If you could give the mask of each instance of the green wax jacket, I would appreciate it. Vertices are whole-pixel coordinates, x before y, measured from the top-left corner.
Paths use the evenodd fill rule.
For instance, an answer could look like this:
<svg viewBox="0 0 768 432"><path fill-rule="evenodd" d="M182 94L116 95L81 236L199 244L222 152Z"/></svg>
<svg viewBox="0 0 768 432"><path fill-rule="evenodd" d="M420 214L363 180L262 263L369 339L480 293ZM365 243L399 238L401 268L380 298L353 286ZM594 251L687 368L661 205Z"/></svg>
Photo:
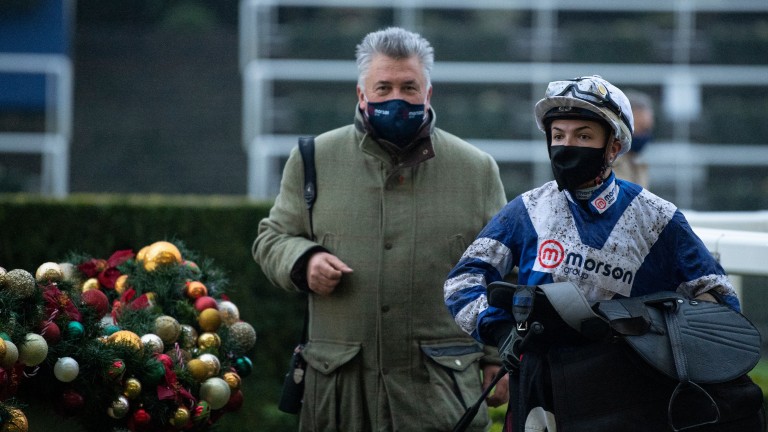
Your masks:
<svg viewBox="0 0 768 432"><path fill-rule="evenodd" d="M481 391L479 364L485 354L482 348L456 325L444 305L442 286L446 276L478 233L506 202L496 163L490 156L451 134L434 127L434 115L425 133L402 158L392 154L365 132L364 121L359 111L354 124L316 136L317 200L312 214L316 241L310 241L308 215L303 196L303 164L296 147L289 156L278 195L269 216L260 222L258 235L253 247L253 256L271 282L287 290L301 289L291 278L291 272L309 249L323 247L352 268L330 296L309 295L309 340L303 354L309 365L300 428L307 431L449 431L465 410L477 400ZM484 430L490 425L484 408L473 422L473 430Z"/></svg>

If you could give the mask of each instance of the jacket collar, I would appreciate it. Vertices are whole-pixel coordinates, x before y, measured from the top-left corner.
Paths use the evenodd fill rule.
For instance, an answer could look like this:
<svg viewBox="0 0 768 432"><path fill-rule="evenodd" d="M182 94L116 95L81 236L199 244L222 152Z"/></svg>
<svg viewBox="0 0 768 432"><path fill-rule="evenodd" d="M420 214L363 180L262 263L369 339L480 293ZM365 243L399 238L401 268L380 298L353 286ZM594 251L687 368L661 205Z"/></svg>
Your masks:
<svg viewBox="0 0 768 432"><path fill-rule="evenodd" d="M356 111L354 123L355 129L360 135L360 146L363 151L400 167L410 167L415 166L435 156L431 135L435 128L436 116L434 110L430 108L428 112L429 120L422 126L413 142L401 149L393 144L376 136L366 117L358 105Z"/></svg>
<svg viewBox="0 0 768 432"><path fill-rule="evenodd" d="M608 178L607 177L601 186L594 191L588 201L588 208L591 213L596 214L602 214L608 210L617 202L619 187L615 175L612 171ZM568 190L562 191L571 203L577 204L577 202Z"/></svg>

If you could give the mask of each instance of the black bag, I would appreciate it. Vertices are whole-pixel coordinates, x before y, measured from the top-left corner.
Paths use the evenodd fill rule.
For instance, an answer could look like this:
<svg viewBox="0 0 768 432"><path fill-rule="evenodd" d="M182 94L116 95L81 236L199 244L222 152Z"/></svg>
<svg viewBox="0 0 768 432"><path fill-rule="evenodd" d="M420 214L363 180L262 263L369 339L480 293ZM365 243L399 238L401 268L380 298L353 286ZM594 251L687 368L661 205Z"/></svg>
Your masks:
<svg viewBox="0 0 768 432"><path fill-rule="evenodd" d="M279 410L291 414L297 414L301 411L304 389L304 380L306 368L306 362L301 355L304 345L300 344L296 346L291 357L287 373L285 375L280 400L278 406Z"/></svg>
<svg viewBox="0 0 768 432"><path fill-rule="evenodd" d="M301 354L307 340L308 324L308 304L305 313L301 341L294 349L290 358L288 370L285 375L278 407L281 411L291 414L298 414L301 409L304 391L304 382L306 367L306 363ZM299 142L299 150L303 160L304 168L304 197L308 211L310 238L314 239L312 216L312 209L316 196L316 176L314 158L314 137L300 137Z"/></svg>
<svg viewBox="0 0 768 432"><path fill-rule="evenodd" d="M519 286L497 281L488 287L489 304L507 310L515 316L519 333L530 325L528 321L543 325L544 331L532 345L545 356L559 431L714 431L763 432L765 427L762 390L745 374L759 361L760 334L744 316L723 305L687 300L675 293L666 292L635 298L605 301L590 305L576 286L570 283L558 283L535 286Z"/></svg>

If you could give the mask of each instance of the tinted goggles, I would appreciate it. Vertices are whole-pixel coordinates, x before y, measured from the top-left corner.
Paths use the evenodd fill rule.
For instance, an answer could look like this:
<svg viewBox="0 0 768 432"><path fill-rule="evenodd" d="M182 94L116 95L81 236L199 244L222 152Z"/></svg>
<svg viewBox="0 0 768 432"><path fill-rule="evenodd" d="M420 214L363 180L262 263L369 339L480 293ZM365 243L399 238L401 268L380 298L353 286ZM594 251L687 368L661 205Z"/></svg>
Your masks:
<svg viewBox="0 0 768 432"><path fill-rule="evenodd" d="M568 80L556 81L549 83L544 97L567 96L570 92L570 96L590 103L599 107L606 108L618 116L631 129L629 120L623 112L622 108L611 97L610 93L604 84L589 77Z"/></svg>

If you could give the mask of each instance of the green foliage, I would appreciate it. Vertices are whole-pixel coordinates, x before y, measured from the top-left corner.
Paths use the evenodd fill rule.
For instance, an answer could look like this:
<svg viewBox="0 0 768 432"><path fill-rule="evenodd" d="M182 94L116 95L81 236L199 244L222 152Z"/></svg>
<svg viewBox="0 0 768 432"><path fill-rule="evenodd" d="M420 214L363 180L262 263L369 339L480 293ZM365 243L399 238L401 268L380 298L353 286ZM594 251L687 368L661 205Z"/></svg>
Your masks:
<svg viewBox="0 0 768 432"><path fill-rule="evenodd" d="M757 385L761 387L764 396L765 404L768 405L768 360L764 359L761 359L753 370L748 373L750 377Z"/></svg>
<svg viewBox="0 0 768 432"><path fill-rule="evenodd" d="M492 423L491 427L490 432L502 432L503 428L505 416L507 409L507 403L498 407L489 408L489 415L491 419Z"/></svg>
<svg viewBox="0 0 768 432"><path fill-rule="evenodd" d="M0 195L0 266L7 269L22 268L32 271L46 261L75 261L93 257L107 257L116 250L131 249L162 239L183 239L185 250L198 252L211 261L200 260L198 264L211 279L215 268L222 269L216 280L228 280L226 293L238 307L242 318L253 325L258 333L258 340L252 357L254 368L252 375L243 380L245 409L223 417L218 424L219 430L244 430L273 431L296 430L298 418L278 411L277 402L290 351L300 335L304 304L302 295L286 293L271 286L252 259L250 249L257 232L258 221L267 215L271 204L254 202L244 199L212 196L208 197L74 195L64 201L25 195ZM33 402L41 394L28 394L27 389L21 388L18 400L5 400L5 404L33 401L25 410L37 413L36 424L48 423L57 430L68 425L68 419L49 415ZM749 375L768 393L768 363L762 360ZM18 307L15 300L3 295L0 289L0 322L7 323L7 310ZM506 406L491 409L492 431L500 431ZM150 316L137 313L129 318L140 322L149 320ZM77 258L73 258L73 251L81 251Z"/></svg>
<svg viewBox="0 0 768 432"><path fill-rule="evenodd" d="M271 286L251 257L250 248L256 236L258 221L268 214L271 203L259 203L240 198L201 196L71 195L66 201L27 195L0 195L0 266L8 270L19 268L32 272L44 262L65 262L74 256L107 258L116 250L135 249L158 240L182 239L185 250L194 251L207 258L197 262L214 291L221 281L227 281L225 294L237 305L242 319L253 325L259 337L251 359L254 365L253 373L242 381L245 406L241 411L224 416L217 424L221 430L289 430L296 427L296 417L278 412L276 405L289 354L301 333L303 302L299 295L286 293ZM18 395L26 402L38 397L21 387ZM67 419L50 423L55 426L65 425ZM148 320L149 316L138 315L130 319ZM181 317L185 313L178 307L176 311Z"/></svg>

